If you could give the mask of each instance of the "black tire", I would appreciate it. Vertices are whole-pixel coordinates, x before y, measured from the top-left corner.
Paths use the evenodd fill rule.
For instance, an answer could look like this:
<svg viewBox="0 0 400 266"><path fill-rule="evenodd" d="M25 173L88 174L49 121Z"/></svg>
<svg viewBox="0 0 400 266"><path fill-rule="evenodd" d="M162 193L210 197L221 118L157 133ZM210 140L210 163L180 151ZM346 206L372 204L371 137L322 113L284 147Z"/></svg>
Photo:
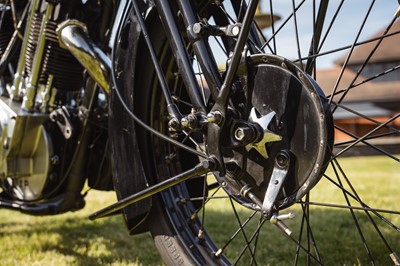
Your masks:
<svg viewBox="0 0 400 266"><path fill-rule="evenodd" d="M396 262L396 257L400 250L400 212L393 202L400 202L399 193L392 189L389 201L382 205L373 202L381 197L378 193L375 198L363 200L373 193L361 190L366 181L356 184L361 177L355 175L354 186L351 180L351 169L355 162L348 158L340 161L340 157L374 154L381 157L365 160L377 168L382 167L389 168L385 183L398 179L399 167L399 142L400 123L399 114L398 91L379 102L371 99L371 103L386 107L386 121L382 122L353 108L354 102L344 100L356 86L370 90L365 84L372 83L378 77L392 79L399 76L397 64L373 74L361 70L350 84L341 84L343 91L322 86L324 77L319 71L318 58L336 54L346 49L350 57L359 53L354 49L364 43L373 46L368 55L359 54L363 61L354 64L364 70L363 62L374 62L374 52L393 38L400 38L397 24L391 18L387 19L389 26L381 25L384 31L362 43L356 36L349 45L324 51L318 46L310 45L311 41L324 44L337 19L336 13L341 14L346 6L341 4L327 6L328 12L324 12L324 5L309 3L315 12L314 21L318 22L313 29L314 35L308 43L307 56L302 56L303 51L297 48L301 39L300 32L296 30L303 11L302 2L281 15L281 22L292 19L294 42L293 49L299 51L292 67L317 81L311 85L323 103L326 97L319 90L320 85L327 95L325 112L335 114L339 108L371 123L371 127L367 132L361 133L335 125L336 129L352 139L344 141L336 139L332 150L329 131L322 156L318 160L330 168L326 174L324 166L315 178L305 180L311 183L303 194L298 194L299 187L294 188L294 197L287 197L290 204L281 203L280 207L284 213L288 207L302 213L296 222L286 222L291 229L296 228L297 232L288 235L266 224L266 220L257 212L245 207L248 202L224 187L217 177L217 182L210 184L211 177L200 176L163 192L154 199L150 228L158 250L167 265L225 265L238 264L265 265L269 263L274 265L291 263L298 264L364 264L368 262L384 266ZM199 162L199 158L159 139L138 127L139 146L147 176L154 177L153 184L192 168ZM165 103L153 68L139 67L136 74L135 87L142 89L135 91L135 112L152 128L169 136ZM168 83L182 114L190 114L190 101L178 73L174 58L160 25L156 23L149 27L154 46L166 75ZM267 35L273 36L266 47L269 60L281 60L268 54L291 56L279 53L279 31L278 22L274 22ZM201 147L207 137L199 132L189 133L193 138L184 143L194 148L194 141ZM326 203L322 198L332 189L343 195L343 201ZM368 8L377 8L365 2L366 11L359 11L361 23L369 14ZM218 200L225 201L231 213L219 210ZM138 62L149 62L149 56L144 51L138 58ZM250 51L258 51L255 40L248 42ZM335 62L346 65L350 62L346 57ZM220 194L213 200L208 199L210 195L214 196L215 186ZM376 138L392 144L381 147ZM232 248L234 242L241 240L242 246ZM181 132L176 139L187 141ZM356 17L339 16L340 21ZM316 195L318 203L312 200L311 194ZM286 246L291 244L291 251L285 251ZM353 230L344 230L351 225ZM333 250L340 250L331 256ZM324 126L330 127L328 120ZM283 28L288 24L280 23ZM272 65L280 70L284 71L276 65ZM355 236L346 236L355 232ZM329 183L328 188L322 183ZM319 206L325 207L321 212Z"/></svg>

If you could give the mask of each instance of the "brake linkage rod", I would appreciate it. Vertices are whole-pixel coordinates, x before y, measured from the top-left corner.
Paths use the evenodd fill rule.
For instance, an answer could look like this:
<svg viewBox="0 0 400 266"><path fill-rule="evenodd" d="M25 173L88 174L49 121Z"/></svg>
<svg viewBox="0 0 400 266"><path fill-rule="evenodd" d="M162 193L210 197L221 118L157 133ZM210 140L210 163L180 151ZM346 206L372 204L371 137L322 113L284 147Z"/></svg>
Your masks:
<svg viewBox="0 0 400 266"><path fill-rule="evenodd" d="M174 103L164 74L153 45L148 31L143 18L141 14L139 6L136 0L131 0L132 5L138 20L138 22L143 33L143 36L150 54L150 56L154 66L156 74L158 78L162 92L165 98L167 105L168 114L179 121L182 117L177 107Z"/></svg>
<svg viewBox="0 0 400 266"><path fill-rule="evenodd" d="M108 216L116 213L122 209L128 206L146 198L154 195L164 190L181 183L193 177L197 176L202 175L215 170L216 163L213 158L208 158L195 166L191 169L184 172L145 189L139 192L129 196L94 213L89 216L89 220L94 220Z"/></svg>

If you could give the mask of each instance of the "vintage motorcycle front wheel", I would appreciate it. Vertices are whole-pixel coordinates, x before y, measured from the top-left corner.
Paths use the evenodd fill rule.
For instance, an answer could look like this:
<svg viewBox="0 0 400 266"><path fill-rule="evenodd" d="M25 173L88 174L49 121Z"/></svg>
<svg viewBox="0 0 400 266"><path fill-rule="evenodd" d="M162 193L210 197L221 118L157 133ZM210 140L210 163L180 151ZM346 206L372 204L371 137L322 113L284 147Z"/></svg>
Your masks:
<svg viewBox="0 0 400 266"><path fill-rule="evenodd" d="M232 96L230 107L233 113L242 118L254 110L253 120L266 119L273 110L274 116L267 127L282 138L277 141L265 141L266 157L260 149L239 150L228 149L224 155L228 178L218 176L218 173L197 177L163 192L155 199L150 228L163 259L167 265L286 265L363 264L370 263L379 265L398 264L400 248L400 221L398 184L399 178L399 89L399 61L390 60L390 45L399 39L399 23L388 14L380 32L369 32L368 27L381 7L379 2L364 2L358 6L357 14L349 15L354 6L343 1L328 4L324 1L292 1L288 6L279 1L270 1L267 9L270 14L269 28L258 32L262 39L249 38L246 74L238 74L238 93ZM207 155L207 145L214 145L203 130L174 132L169 131L167 107L152 67L137 68L135 86L142 89L135 96L135 111L154 129ZM138 135L146 173L159 182L194 167L201 159L140 129ZM289 150L295 165L279 197L275 216L266 218L241 192L243 180L251 184L256 196L262 197L273 172L275 162L281 149ZM192 107L179 73L170 47L159 25L150 25L149 29L172 95L182 114L189 114ZM245 9L246 1L222 2L218 5L210 5L200 12L211 24L226 20L233 24ZM223 78L232 48L226 38L208 37ZM210 94L196 58L189 45L188 53L193 56L193 64L206 104L212 103ZM345 25L357 25L351 35L343 35ZM237 129L224 134L221 138L236 138ZM145 54L139 57L139 63L149 56ZM343 42L337 42L337 36L343 36Z"/></svg>

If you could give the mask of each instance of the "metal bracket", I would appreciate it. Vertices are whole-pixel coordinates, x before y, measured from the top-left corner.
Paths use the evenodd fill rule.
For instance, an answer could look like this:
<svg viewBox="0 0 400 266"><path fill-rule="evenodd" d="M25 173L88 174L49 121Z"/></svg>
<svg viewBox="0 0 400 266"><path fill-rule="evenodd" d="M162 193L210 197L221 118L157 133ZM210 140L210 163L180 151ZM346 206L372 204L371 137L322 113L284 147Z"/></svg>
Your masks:
<svg viewBox="0 0 400 266"><path fill-rule="evenodd" d="M231 37L236 37L239 35L242 25L241 23L237 23L223 27L215 26L199 22L194 24L193 23L192 29L193 33L197 36L218 36L225 35Z"/></svg>
<svg viewBox="0 0 400 266"><path fill-rule="evenodd" d="M274 205L281 189L287 176L290 164L290 155L288 151L282 150L278 154L275 160L275 165L271 177L264 199L262 207L262 213L265 218L269 219L276 210L274 210Z"/></svg>
<svg viewBox="0 0 400 266"><path fill-rule="evenodd" d="M56 122L60 129L65 139L69 139L72 135L73 131L73 129L72 125L70 121L70 116L66 108L64 106L58 109L57 109L50 113L50 119L52 122Z"/></svg>

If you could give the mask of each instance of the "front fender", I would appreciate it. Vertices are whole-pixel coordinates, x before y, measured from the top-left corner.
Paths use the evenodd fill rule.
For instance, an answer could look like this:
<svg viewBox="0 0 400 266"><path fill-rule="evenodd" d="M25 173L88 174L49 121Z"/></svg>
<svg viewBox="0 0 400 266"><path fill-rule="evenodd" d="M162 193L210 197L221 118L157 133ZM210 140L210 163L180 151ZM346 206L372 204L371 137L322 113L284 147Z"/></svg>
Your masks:
<svg viewBox="0 0 400 266"><path fill-rule="evenodd" d="M141 158L134 121L125 110L116 94L116 89L118 89L128 107L133 110L135 86L132 81L135 78L126 78L135 75L136 61L140 49L138 48L141 41L141 32L137 18L134 14L133 9L129 8L126 12L128 12L122 22L121 35L117 36L118 46L116 47L114 63L117 86L113 83L113 88L110 92L109 111L109 137L111 146L113 181L115 191L119 200L142 190L148 187L149 181L144 170ZM131 234L142 232L148 229L144 224L152 206L152 198L147 198L127 207L122 210L124 219ZM142 7L149 8L145 3Z"/></svg>

